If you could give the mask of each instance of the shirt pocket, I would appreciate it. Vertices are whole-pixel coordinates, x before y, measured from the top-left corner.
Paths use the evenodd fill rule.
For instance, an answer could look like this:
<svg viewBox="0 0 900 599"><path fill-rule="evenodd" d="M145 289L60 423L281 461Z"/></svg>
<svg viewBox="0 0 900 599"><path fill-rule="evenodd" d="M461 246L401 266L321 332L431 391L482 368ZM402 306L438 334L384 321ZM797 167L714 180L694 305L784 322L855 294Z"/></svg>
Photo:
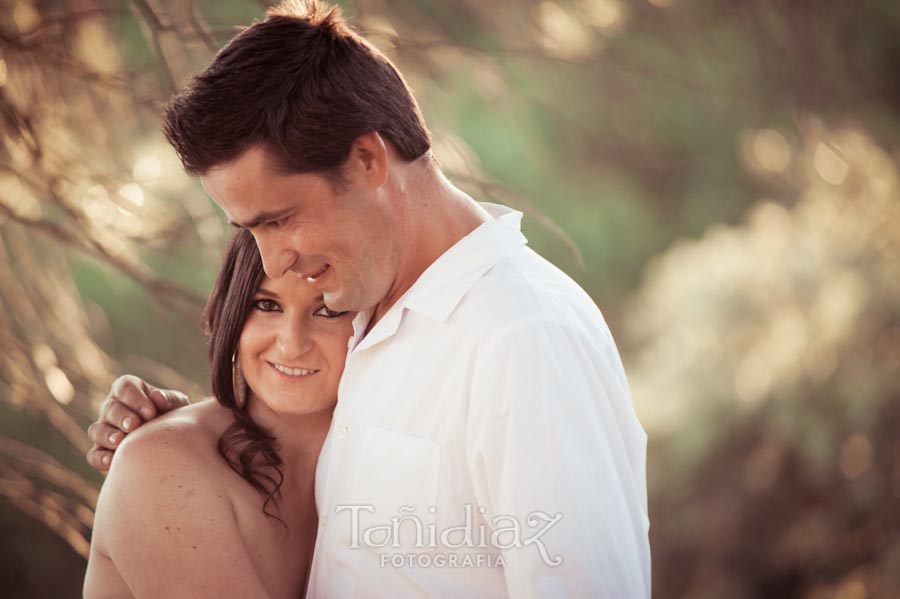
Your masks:
<svg viewBox="0 0 900 599"><path fill-rule="evenodd" d="M441 455L441 445L434 441L370 425L366 429L360 444L351 480L347 481L347 493L344 498L360 507L360 522L383 526L392 524L397 517L406 519L400 527L401 531L414 530L416 520L422 527L433 521L437 497Z"/></svg>

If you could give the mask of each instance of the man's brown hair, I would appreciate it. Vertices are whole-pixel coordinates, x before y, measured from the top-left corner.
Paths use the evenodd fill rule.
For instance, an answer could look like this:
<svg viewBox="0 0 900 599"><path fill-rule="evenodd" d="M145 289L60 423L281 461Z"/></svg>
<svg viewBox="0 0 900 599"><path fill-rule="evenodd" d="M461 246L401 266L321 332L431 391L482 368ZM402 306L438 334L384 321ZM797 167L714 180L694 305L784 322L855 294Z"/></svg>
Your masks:
<svg viewBox="0 0 900 599"><path fill-rule="evenodd" d="M399 72L384 55L347 26L338 7L329 7L316 0L288 1L268 11L266 19L241 31L218 53L210 65L169 102L164 112L163 130L189 174L202 175L214 167L235 159L252 146L261 144L274 159L273 167L283 172L319 172L334 175L347 158L353 140L366 133L379 132L407 162L415 160L430 151L430 136L414 97Z"/></svg>

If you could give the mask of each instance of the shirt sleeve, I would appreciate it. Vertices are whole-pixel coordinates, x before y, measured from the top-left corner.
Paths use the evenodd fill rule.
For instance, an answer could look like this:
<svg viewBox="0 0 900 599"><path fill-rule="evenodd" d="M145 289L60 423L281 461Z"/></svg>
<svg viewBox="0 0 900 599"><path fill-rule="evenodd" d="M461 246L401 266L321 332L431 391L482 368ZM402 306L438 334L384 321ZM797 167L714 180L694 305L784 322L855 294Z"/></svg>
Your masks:
<svg viewBox="0 0 900 599"><path fill-rule="evenodd" d="M502 553L509 597L584 597L618 599L647 599L651 596L646 481L646 436L635 415L620 358L607 328L592 335L566 324L536 322L505 333L481 350L473 379L467 423L467 456L476 496Z"/></svg>

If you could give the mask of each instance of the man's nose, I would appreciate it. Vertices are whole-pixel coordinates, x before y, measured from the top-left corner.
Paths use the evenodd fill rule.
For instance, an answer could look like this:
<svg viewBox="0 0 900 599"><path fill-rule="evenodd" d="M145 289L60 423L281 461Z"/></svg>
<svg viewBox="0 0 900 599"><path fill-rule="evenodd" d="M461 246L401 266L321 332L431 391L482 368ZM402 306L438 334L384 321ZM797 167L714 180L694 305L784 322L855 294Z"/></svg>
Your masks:
<svg viewBox="0 0 900 599"><path fill-rule="evenodd" d="M297 259L297 253L272 239L263 235L257 235L255 236L265 272L269 278L279 278L293 266Z"/></svg>

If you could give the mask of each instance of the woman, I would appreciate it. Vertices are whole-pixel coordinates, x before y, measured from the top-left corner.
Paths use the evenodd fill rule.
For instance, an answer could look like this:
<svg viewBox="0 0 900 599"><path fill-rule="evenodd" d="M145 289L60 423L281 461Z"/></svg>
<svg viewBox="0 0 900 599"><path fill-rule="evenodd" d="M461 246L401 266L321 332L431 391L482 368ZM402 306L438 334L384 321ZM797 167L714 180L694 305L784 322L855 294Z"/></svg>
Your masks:
<svg viewBox="0 0 900 599"><path fill-rule="evenodd" d="M314 478L317 459L330 423L352 327L350 313L333 313L325 307L320 293L301 278L287 275L275 280L265 277L255 241L246 230L238 230L229 244L223 264L207 306L204 320L209 332L213 398L160 417L128 436L118 449L99 497L84 592L86 597L302 597L315 542L318 521L314 501Z"/></svg>

